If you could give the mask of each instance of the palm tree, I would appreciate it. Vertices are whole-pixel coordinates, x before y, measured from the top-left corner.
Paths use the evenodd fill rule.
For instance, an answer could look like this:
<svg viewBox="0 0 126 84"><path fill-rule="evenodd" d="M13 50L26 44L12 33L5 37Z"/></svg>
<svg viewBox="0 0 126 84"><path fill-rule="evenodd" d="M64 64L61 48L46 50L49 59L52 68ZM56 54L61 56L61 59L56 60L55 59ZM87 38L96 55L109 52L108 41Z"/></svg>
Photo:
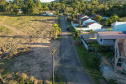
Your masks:
<svg viewBox="0 0 126 84"><path fill-rule="evenodd" d="M53 25L52 32L53 36L54 34L54 38L57 38L57 35L60 33L61 29L56 23Z"/></svg>

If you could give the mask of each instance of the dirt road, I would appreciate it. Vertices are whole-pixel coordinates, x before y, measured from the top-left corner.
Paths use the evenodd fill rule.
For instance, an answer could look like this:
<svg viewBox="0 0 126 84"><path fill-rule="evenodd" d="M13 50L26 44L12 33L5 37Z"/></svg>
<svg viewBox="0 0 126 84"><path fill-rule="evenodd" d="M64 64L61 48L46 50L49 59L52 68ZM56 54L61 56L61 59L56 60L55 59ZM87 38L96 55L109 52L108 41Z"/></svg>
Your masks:
<svg viewBox="0 0 126 84"><path fill-rule="evenodd" d="M79 61L78 57L74 48L74 46L72 42L72 40L70 36L69 32L67 32L66 28L66 24L64 16L62 14L61 19L61 27L62 31L61 35L60 50L60 55L61 59L60 61L61 65L61 69L63 76L64 74L65 82L68 84L94 84L90 78L82 68L82 67Z"/></svg>

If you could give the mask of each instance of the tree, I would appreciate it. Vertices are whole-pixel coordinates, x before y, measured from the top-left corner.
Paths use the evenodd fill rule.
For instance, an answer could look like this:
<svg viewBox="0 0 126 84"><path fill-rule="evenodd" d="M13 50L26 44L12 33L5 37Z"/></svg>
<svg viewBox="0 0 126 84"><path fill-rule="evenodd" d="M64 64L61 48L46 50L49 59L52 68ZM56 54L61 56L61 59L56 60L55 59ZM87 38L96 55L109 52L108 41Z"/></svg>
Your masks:
<svg viewBox="0 0 126 84"><path fill-rule="evenodd" d="M24 1L25 5L23 8L23 12L30 14L37 12L36 11L36 6L34 2L33 4L33 0L26 0Z"/></svg>
<svg viewBox="0 0 126 84"><path fill-rule="evenodd" d="M111 16L110 18L112 21L112 23L118 21L119 19L118 15L114 14L116 15Z"/></svg>
<svg viewBox="0 0 126 84"><path fill-rule="evenodd" d="M57 38L57 35L60 34L61 29L58 25L58 24L55 23L53 26L52 31L53 36L54 34L54 38Z"/></svg>
<svg viewBox="0 0 126 84"><path fill-rule="evenodd" d="M35 2L34 2L36 6L36 7L40 8L41 7L41 3L40 0L35 0Z"/></svg>
<svg viewBox="0 0 126 84"><path fill-rule="evenodd" d="M5 5L7 4L6 0L0 0L0 12L5 12L6 6Z"/></svg>
<svg viewBox="0 0 126 84"><path fill-rule="evenodd" d="M15 4L20 7L24 4L23 0L14 0L14 4Z"/></svg>
<svg viewBox="0 0 126 84"><path fill-rule="evenodd" d="M102 16L98 15L97 15L93 18L98 22L100 22L102 18Z"/></svg>
<svg viewBox="0 0 126 84"><path fill-rule="evenodd" d="M109 24L109 23L108 19L104 18L106 19L102 19L100 22L101 24L105 26Z"/></svg>
<svg viewBox="0 0 126 84"><path fill-rule="evenodd" d="M107 31L112 31L112 28L108 28Z"/></svg>

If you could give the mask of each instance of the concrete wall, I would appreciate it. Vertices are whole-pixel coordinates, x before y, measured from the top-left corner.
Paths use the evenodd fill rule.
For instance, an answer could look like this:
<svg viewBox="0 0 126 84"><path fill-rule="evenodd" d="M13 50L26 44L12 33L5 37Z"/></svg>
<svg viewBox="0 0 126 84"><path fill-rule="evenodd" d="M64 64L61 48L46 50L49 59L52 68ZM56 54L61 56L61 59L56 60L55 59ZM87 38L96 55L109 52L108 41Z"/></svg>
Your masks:
<svg viewBox="0 0 126 84"><path fill-rule="evenodd" d="M88 50L88 46L82 38L81 40L86 49Z"/></svg>

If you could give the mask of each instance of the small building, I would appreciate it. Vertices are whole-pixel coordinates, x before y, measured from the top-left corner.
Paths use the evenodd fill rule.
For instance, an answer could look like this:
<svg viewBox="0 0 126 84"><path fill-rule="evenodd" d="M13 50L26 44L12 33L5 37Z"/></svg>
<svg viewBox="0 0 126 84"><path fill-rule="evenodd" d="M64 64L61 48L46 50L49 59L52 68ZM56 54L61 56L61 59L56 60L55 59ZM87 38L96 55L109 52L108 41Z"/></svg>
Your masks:
<svg viewBox="0 0 126 84"><path fill-rule="evenodd" d="M117 21L113 23L112 22L111 27L112 27L114 31L126 31L126 22L117 22Z"/></svg>
<svg viewBox="0 0 126 84"><path fill-rule="evenodd" d="M53 16L53 11L45 11L42 13L40 14L45 16L47 15L48 16Z"/></svg>
<svg viewBox="0 0 126 84"><path fill-rule="evenodd" d="M126 38L126 34L125 34L122 32L108 31L104 32L97 32L96 36L97 34L97 41L100 45L107 46L114 46L115 44L115 40L118 38Z"/></svg>
<svg viewBox="0 0 126 84"><path fill-rule="evenodd" d="M79 21L83 21L81 20L87 18L89 19L91 18L86 15L85 16L79 19Z"/></svg>
<svg viewBox="0 0 126 84"><path fill-rule="evenodd" d="M115 57L114 62L114 70L126 73L126 39L122 38L117 38L115 44L115 54L114 59Z"/></svg>
<svg viewBox="0 0 126 84"><path fill-rule="evenodd" d="M94 22L89 22L91 23L86 23L86 25L82 26L83 27L79 26L79 23L77 27L77 24L76 26L71 23L74 28L78 30L86 30L84 31L91 30L96 31L101 29L102 25L99 24Z"/></svg>
<svg viewBox="0 0 126 84"><path fill-rule="evenodd" d="M86 23L86 25L89 29L90 31L91 29L95 31L101 29L102 27L103 26L95 22L89 22L91 23Z"/></svg>
<svg viewBox="0 0 126 84"><path fill-rule="evenodd" d="M22 13L24 12L20 9L16 9L18 10L18 13Z"/></svg>
<svg viewBox="0 0 126 84"><path fill-rule="evenodd" d="M82 25L86 25L86 23L97 22L93 20L88 18L83 18L82 20L81 18Z"/></svg>
<svg viewBox="0 0 126 84"><path fill-rule="evenodd" d="M86 15L83 15L81 14L77 16L77 20L81 21L81 19L86 18L90 18Z"/></svg>

